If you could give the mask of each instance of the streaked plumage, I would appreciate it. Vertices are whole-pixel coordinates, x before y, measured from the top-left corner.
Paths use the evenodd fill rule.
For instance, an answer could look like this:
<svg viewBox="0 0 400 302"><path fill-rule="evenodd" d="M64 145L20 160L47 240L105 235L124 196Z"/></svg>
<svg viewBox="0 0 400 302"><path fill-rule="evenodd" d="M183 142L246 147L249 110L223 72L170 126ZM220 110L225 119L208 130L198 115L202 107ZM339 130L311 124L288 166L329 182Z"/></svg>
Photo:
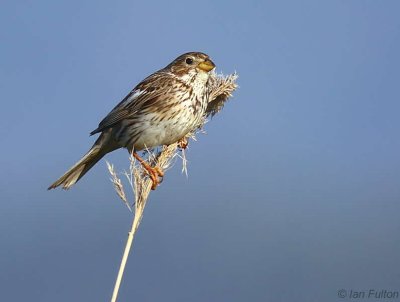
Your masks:
<svg viewBox="0 0 400 302"><path fill-rule="evenodd" d="M58 180L48 188L51 189L62 185L64 189L68 189L74 184L96 163L106 154L118 148L126 148L131 152L163 145L167 145L177 142L188 133L196 128L206 112L208 101L207 83L209 78L209 73L215 66L206 54L194 52L181 55L166 67L152 74L140 83L102 120L97 128L91 134L101 133L96 142L86 155ZM154 189L157 184L158 175L162 175L162 171L146 167L154 183Z"/></svg>

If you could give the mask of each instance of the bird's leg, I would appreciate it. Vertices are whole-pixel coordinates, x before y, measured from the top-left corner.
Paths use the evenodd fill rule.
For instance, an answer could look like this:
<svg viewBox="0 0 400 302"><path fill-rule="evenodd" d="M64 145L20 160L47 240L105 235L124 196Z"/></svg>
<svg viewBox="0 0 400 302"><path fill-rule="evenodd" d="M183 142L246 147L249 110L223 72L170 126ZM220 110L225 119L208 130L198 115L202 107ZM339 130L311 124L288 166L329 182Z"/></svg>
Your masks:
<svg viewBox="0 0 400 302"><path fill-rule="evenodd" d="M155 190L157 186L160 182L158 178L161 177L165 176L164 175L163 171L158 167L152 167L135 152L132 152L133 157L136 158L148 173L153 183L151 190Z"/></svg>
<svg viewBox="0 0 400 302"><path fill-rule="evenodd" d="M181 149L186 149L188 145L188 139L185 137L181 138L178 142L178 147Z"/></svg>

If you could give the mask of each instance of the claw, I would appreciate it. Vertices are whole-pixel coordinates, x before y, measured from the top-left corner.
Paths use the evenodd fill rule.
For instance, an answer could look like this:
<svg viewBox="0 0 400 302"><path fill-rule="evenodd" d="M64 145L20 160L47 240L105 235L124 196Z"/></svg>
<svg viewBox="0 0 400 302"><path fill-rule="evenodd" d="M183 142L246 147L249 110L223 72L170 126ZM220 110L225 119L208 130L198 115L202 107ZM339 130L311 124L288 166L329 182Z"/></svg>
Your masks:
<svg viewBox="0 0 400 302"><path fill-rule="evenodd" d="M149 166L148 169L145 165L144 167L149 174L150 178L151 178L153 183L151 189L154 190L155 190L158 185L162 182L164 174L158 166L157 168L157 166L153 168ZM161 180L158 179L161 177Z"/></svg>
<svg viewBox="0 0 400 302"><path fill-rule="evenodd" d="M159 166L152 167L136 153L134 152L132 152L132 154L141 164L147 172L153 183L151 189L154 190L156 189L157 185L161 183L162 181L159 180L159 177L163 178L164 174L164 173Z"/></svg>
<svg viewBox="0 0 400 302"><path fill-rule="evenodd" d="M186 149L188 145L188 139L185 137L184 137L178 141L178 147L181 149Z"/></svg>
<svg viewBox="0 0 400 302"><path fill-rule="evenodd" d="M161 169L160 167L156 166L153 168L158 175L158 176L163 177L164 177L164 173Z"/></svg>

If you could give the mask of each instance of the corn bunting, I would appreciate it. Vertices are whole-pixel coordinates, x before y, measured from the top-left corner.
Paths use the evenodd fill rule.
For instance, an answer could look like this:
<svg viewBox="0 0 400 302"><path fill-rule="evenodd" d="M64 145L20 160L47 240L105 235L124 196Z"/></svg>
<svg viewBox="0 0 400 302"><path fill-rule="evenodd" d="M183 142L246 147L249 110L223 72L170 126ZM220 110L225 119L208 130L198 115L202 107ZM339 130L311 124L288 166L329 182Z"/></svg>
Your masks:
<svg viewBox="0 0 400 302"><path fill-rule="evenodd" d="M163 172L157 167L151 167L135 152L148 148L171 144L184 139L185 135L196 129L206 112L208 101L207 83L210 76L210 71L216 67L207 54L196 52L190 52L180 56L164 68L150 75L137 85L100 123L97 129L89 133L93 135L99 133L101 134L89 151L73 166L62 176L47 189L51 189L61 186L65 189L69 189L73 185L82 177L106 154L120 148L126 148L144 167L153 181L152 189L155 189Z"/></svg>

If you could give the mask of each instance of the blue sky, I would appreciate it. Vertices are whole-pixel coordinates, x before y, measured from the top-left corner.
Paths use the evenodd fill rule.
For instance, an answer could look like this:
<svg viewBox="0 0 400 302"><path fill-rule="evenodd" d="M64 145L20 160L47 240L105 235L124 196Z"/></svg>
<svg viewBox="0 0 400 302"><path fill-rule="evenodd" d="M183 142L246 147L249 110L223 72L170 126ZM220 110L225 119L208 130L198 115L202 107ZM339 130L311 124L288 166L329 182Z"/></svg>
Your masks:
<svg viewBox="0 0 400 302"><path fill-rule="evenodd" d="M2 246L0 250L0 287L2 299L9 301L104 301L109 299L131 219L130 213L118 199L110 184L105 162L101 162L70 191L45 191L48 186L87 151L96 138L88 135L105 115L144 77L164 66L181 53L189 51L203 51L210 55L221 73L238 72L240 88L221 114L206 125L207 135L201 135L189 146L189 177L182 176L179 163L168 172L161 186L152 195L133 248L120 294L120 300L156 301L338 301L338 290L399 290L400 220L399 100L400 4L396 1L202 1L174 1L155 3L124 1L4 1L0 13L0 79L2 113L0 131L3 143L0 159L0 224ZM106 157L121 170L128 167L127 153L120 150Z"/></svg>

